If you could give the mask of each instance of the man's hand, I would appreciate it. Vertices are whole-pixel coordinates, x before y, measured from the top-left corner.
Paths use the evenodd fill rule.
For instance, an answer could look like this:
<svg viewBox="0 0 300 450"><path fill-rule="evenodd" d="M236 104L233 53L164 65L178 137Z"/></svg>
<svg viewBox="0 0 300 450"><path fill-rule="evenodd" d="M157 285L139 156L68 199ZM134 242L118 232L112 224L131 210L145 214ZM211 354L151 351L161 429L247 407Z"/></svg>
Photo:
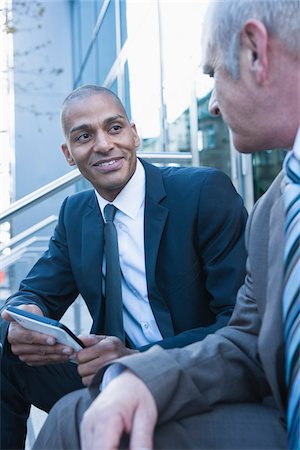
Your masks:
<svg viewBox="0 0 300 450"><path fill-rule="evenodd" d="M55 338L46 334L28 330L20 325L11 318L8 312L5 309L2 313L2 318L10 322L7 339L11 346L12 352L22 361L29 365L43 365L47 364L68 362L70 357L74 353L73 349L65 345L57 344ZM43 316L41 309L35 305L20 305L18 308L38 315Z"/></svg>
<svg viewBox="0 0 300 450"><path fill-rule="evenodd" d="M118 448L121 436L124 433L130 434L130 450L145 449L153 449L153 432L157 418L157 410L154 398L144 383L129 370L125 370L123 373L110 382L104 390L95 400L84 414L80 429L81 435L81 446L82 450L114 450Z"/></svg>
<svg viewBox="0 0 300 450"><path fill-rule="evenodd" d="M76 359L78 363L78 372L82 379L82 383L86 386L89 386L94 376L98 371L98 370L109 362L117 358L128 355L138 351L136 350L128 349L119 338L112 336L91 335L87 336L78 336L87 347L77 352Z"/></svg>

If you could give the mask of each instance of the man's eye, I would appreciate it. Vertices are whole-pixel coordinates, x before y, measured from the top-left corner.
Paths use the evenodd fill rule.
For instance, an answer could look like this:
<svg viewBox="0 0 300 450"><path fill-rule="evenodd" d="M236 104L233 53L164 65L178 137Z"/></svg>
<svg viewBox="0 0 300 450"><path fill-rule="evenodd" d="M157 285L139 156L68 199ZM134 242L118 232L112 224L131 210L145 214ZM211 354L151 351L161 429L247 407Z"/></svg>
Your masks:
<svg viewBox="0 0 300 450"><path fill-rule="evenodd" d="M79 135L77 139L79 141L85 141L90 137L89 133L83 133Z"/></svg>
<svg viewBox="0 0 300 450"><path fill-rule="evenodd" d="M110 128L110 132L113 133L117 133L122 127L119 125L114 125Z"/></svg>

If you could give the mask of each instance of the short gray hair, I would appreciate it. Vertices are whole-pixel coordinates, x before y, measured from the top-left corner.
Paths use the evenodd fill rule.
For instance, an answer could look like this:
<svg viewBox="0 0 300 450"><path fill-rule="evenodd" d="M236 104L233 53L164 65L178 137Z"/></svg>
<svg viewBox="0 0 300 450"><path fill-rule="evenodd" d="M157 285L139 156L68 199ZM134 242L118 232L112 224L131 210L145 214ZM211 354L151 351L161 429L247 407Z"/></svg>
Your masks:
<svg viewBox="0 0 300 450"><path fill-rule="evenodd" d="M79 99L87 98L94 95L108 95L112 97L117 104L123 111L125 117L129 121L127 113L120 99L114 92L107 88L101 86L95 85L88 85L88 84L79 87L71 92L65 99L62 104L61 111L61 122L63 130L64 130L65 113L67 108L74 100Z"/></svg>
<svg viewBox="0 0 300 450"><path fill-rule="evenodd" d="M269 34L275 36L282 41L285 46L297 56L300 57L300 0L224 0L222 1L214 1L209 9L206 33L206 51L210 52L213 58L218 58L220 62L236 80L239 76L240 34L243 26L248 19L253 19L260 20L265 26Z"/></svg>

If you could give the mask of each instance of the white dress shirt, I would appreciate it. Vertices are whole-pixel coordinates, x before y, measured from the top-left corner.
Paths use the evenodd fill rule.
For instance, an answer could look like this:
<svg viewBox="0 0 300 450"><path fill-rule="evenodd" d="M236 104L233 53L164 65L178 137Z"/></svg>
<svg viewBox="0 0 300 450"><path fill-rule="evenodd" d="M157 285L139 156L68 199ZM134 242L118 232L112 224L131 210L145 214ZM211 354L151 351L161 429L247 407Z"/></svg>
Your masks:
<svg viewBox="0 0 300 450"><path fill-rule="evenodd" d="M297 159L300 160L300 127L299 125L298 131L296 136L295 141L293 148L294 153Z"/></svg>
<svg viewBox="0 0 300 450"><path fill-rule="evenodd" d="M136 347L139 347L163 339L159 330L149 303L146 278L145 263L144 238L144 215L145 193L145 172L141 162L137 159L137 166L135 172L129 181L112 203L118 209L115 215L114 222L117 231L121 272L122 278L123 319L125 332ZM104 219L103 209L109 202L103 198L95 191L100 209ZM104 257L102 268L103 278L103 291L105 288L105 275L106 271L105 256Z"/></svg>

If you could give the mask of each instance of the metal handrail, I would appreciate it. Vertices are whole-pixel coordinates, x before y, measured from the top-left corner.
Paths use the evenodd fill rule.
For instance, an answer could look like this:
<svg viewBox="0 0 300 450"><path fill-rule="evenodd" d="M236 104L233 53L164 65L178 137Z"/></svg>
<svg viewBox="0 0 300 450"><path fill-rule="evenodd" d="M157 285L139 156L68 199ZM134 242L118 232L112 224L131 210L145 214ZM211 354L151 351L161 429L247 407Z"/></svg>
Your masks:
<svg viewBox="0 0 300 450"><path fill-rule="evenodd" d="M24 242L15 247L11 250L9 254L1 255L0 258L0 269L2 270L6 267L16 262L21 256L27 252L30 246L38 242L47 242L49 241L49 237L33 237L28 239ZM45 246L44 251L46 248Z"/></svg>
<svg viewBox="0 0 300 450"><path fill-rule="evenodd" d="M55 194L65 189L81 179L82 176L78 169L76 169L62 176L25 196L13 203L5 210L0 213L0 224L9 220L19 213ZM185 163L189 163L192 161L192 157L191 153L186 152L156 152L152 153L144 152L139 152L138 155L144 159L149 160L154 163L179 163L177 162Z"/></svg>
<svg viewBox="0 0 300 450"><path fill-rule="evenodd" d="M58 216L54 215L50 215L50 216L34 225L30 227L24 231L16 235L7 242L4 244L0 245L0 252L7 248L10 248L14 246L26 238L28 238L47 226L57 221L58 217Z"/></svg>
<svg viewBox="0 0 300 450"><path fill-rule="evenodd" d="M77 181L81 179L81 175L78 169L77 169L69 173L68 173L25 196L13 203L5 210L0 214L0 223L7 221L17 214L47 198L75 183Z"/></svg>

